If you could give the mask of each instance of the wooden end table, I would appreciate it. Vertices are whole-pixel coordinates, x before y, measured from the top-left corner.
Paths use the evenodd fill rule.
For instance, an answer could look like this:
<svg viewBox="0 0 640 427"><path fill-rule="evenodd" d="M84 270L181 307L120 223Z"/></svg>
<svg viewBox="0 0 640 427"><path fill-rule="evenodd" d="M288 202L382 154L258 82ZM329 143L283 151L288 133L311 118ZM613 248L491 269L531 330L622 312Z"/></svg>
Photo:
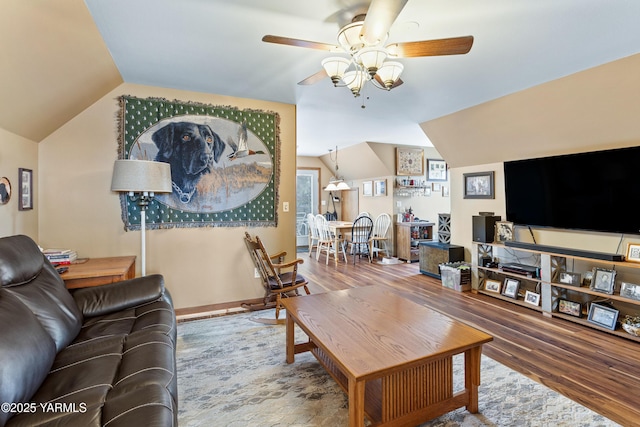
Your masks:
<svg viewBox="0 0 640 427"><path fill-rule="evenodd" d="M68 270L60 275L68 289L73 289L87 287L98 286L133 278L135 277L135 256L120 256L122 257L91 258L84 262L70 264Z"/></svg>
<svg viewBox="0 0 640 427"><path fill-rule="evenodd" d="M428 308L401 297L388 288L377 285L283 299L287 314L286 329L286 363L294 363L294 354L310 351L349 396L349 426L363 427L365 415L377 426L417 425L458 408L465 407L472 413L478 412L478 387L480 383L480 362L482 345L493 340L491 336ZM454 393L452 356L464 353L464 390ZM296 324L309 336L308 342L296 343L293 336Z"/></svg>

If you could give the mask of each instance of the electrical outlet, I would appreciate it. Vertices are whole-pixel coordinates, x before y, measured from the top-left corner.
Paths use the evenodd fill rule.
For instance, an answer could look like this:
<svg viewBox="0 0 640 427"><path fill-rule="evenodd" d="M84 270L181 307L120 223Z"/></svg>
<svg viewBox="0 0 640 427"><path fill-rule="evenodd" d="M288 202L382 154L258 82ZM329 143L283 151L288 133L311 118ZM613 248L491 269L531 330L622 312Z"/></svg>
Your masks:
<svg viewBox="0 0 640 427"><path fill-rule="evenodd" d="M260 273L257 267L255 268L254 269L254 278L260 278Z"/></svg>
<svg viewBox="0 0 640 427"><path fill-rule="evenodd" d="M285 212L289 212L289 202L283 202L283 211Z"/></svg>

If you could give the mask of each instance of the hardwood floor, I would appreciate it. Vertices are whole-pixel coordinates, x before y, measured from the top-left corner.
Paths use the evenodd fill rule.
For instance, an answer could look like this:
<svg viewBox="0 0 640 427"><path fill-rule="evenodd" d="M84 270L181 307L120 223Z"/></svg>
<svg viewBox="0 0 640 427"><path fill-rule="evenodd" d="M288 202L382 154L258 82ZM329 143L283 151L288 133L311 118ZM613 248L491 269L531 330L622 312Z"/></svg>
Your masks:
<svg viewBox="0 0 640 427"><path fill-rule="evenodd" d="M327 267L322 256L319 263L307 253L299 253L299 257L305 259L299 270L309 280L311 293L315 293L378 284L389 286L407 298L450 316L492 335L495 340L483 347L484 354L507 366L624 426L640 426L640 344L561 319L544 317L540 312L483 295L466 292L462 293L443 288L439 280L420 274L418 263L391 265L371 264L363 260L348 264L341 262L336 267L332 261Z"/></svg>

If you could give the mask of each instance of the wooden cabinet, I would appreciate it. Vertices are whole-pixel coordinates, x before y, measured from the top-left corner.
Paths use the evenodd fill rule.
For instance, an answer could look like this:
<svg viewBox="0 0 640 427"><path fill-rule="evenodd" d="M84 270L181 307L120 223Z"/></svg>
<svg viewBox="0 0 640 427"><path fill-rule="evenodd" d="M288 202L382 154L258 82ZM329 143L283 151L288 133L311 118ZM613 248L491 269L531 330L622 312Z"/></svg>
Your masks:
<svg viewBox="0 0 640 427"><path fill-rule="evenodd" d="M133 278L135 277L135 256L124 256L122 257L96 258L91 258L84 262L71 264L66 272L62 273L61 277L64 281L67 288L72 289L103 285Z"/></svg>
<svg viewBox="0 0 640 427"><path fill-rule="evenodd" d="M620 293L621 283L640 283L640 264L588 258L521 248L507 247L501 244L473 243L472 265L474 270L473 285L474 292L481 293L540 311L544 316L560 318L632 340L640 342L640 337L636 337L623 330L618 324L611 329L599 325L596 319L589 319L589 309L593 303L605 303L618 312L618 323L625 315L640 316L640 308L640 296L633 293ZM612 294L591 288L584 278L595 269L601 269L607 272L615 271L615 285ZM539 271L527 275L507 270L501 264L514 263L536 267ZM519 289L515 298L503 295L502 291L508 278L518 282ZM493 259L499 261L498 266L483 266L483 260ZM560 306L567 306L567 302L574 303L575 310L563 310ZM499 284L501 289L492 291L487 284ZM537 298L526 299L527 292L537 294Z"/></svg>
<svg viewBox="0 0 640 427"><path fill-rule="evenodd" d="M434 242L419 242L419 252L420 272L423 274L440 279L441 278L439 266L440 264L459 261L464 261L464 247L446 243Z"/></svg>
<svg viewBox="0 0 640 427"><path fill-rule="evenodd" d="M419 243L425 241L433 241L433 229L434 223L426 222L402 222L400 223L396 223L396 256L401 260L409 262L415 262L419 261Z"/></svg>

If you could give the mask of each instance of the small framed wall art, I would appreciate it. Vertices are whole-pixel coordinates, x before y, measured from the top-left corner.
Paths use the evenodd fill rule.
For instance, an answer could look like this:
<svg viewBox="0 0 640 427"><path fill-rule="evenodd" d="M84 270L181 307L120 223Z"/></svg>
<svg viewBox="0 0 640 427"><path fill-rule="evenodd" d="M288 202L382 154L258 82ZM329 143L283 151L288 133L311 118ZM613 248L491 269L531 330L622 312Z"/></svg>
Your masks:
<svg viewBox="0 0 640 427"><path fill-rule="evenodd" d="M373 196L373 186L372 181L365 181L362 183L363 189L363 196L364 196L368 197Z"/></svg>
<svg viewBox="0 0 640 427"><path fill-rule="evenodd" d="M494 171L487 171L489 172L467 173L463 174L464 184L464 199L494 199Z"/></svg>
<svg viewBox="0 0 640 427"><path fill-rule="evenodd" d="M33 209L33 173L31 169L19 168L19 192L18 209L22 211L23 210L29 210Z"/></svg>
<svg viewBox="0 0 640 427"><path fill-rule="evenodd" d="M445 161L440 159L427 159L427 181L447 181L447 166Z"/></svg>
<svg viewBox="0 0 640 427"><path fill-rule="evenodd" d="M396 152L397 162L396 175L404 175L408 176L417 175L424 175L424 150L420 148L413 149L409 148L403 148L397 147Z"/></svg>
<svg viewBox="0 0 640 427"><path fill-rule="evenodd" d="M385 196L386 194L386 179L382 179L384 180L375 180L374 183L374 196Z"/></svg>

